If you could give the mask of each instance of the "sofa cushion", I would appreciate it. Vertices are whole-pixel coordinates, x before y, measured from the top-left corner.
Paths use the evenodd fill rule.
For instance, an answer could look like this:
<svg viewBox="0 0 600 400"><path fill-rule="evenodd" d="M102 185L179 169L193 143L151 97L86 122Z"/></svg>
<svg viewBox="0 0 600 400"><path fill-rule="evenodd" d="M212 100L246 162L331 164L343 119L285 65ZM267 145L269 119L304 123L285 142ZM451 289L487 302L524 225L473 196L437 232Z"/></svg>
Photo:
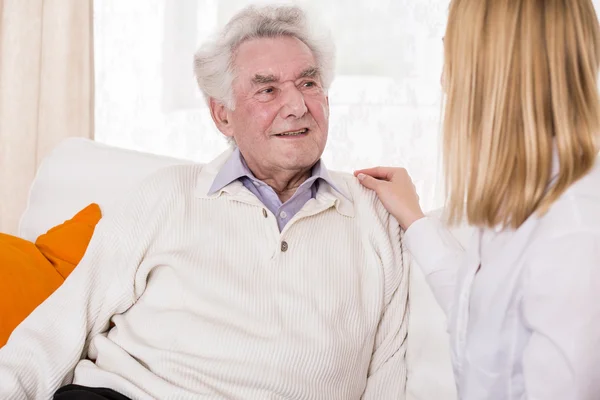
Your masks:
<svg viewBox="0 0 600 400"><path fill-rule="evenodd" d="M90 203L97 203L104 214L110 213L110 209L115 200L123 196L144 178L159 169L170 165L188 163L188 161L116 148L101 144L88 139L78 138L70 138L61 142L41 163L31 187L27 207L20 220L19 236L30 241L35 241L38 236L69 218Z"/></svg>

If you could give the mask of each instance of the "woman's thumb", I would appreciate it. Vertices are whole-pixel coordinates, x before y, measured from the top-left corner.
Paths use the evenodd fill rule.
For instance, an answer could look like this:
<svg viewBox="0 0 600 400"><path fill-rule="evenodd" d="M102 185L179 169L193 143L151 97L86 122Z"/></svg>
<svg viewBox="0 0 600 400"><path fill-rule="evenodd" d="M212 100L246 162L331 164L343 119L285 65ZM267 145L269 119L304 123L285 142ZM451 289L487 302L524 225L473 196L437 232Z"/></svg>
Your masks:
<svg viewBox="0 0 600 400"><path fill-rule="evenodd" d="M360 183L367 188L376 191L380 182L380 181L368 175L362 173L358 173L357 177Z"/></svg>

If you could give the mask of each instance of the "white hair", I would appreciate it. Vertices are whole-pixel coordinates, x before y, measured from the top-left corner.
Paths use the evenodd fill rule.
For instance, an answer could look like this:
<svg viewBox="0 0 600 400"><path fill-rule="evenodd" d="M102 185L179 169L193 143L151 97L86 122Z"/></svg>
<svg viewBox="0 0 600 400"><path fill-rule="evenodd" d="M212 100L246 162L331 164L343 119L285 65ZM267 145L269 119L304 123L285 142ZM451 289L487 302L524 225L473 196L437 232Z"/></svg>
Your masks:
<svg viewBox="0 0 600 400"><path fill-rule="evenodd" d="M194 73L200 89L208 102L211 97L221 102L232 111L235 107L234 97L232 91L232 83L235 78L234 57L236 49L245 41L258 38L270 38L284 36L294 37L306 44L315 58L323 86L326 91L334 80L335 48L329 32L323 31L313 26L309 26L306 12L296 6L249 6L237 13L214 39L205 43L199 48L194 57Z"/></svg>

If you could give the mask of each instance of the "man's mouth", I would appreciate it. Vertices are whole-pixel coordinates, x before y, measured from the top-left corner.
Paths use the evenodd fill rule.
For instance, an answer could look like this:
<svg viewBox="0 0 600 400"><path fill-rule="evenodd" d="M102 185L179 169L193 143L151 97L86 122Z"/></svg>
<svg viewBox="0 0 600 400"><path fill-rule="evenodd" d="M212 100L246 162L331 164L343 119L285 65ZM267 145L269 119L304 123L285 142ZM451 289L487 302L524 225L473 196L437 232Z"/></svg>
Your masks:
<svg viewBox="0 0 600 400"><path fill-rule="evenodd" d="M308 128L306 128L296 131L291 131L283 133L278 134L274 135L280 137L293 136L297 136L306 135L304 134L308 133Z"/></svg>

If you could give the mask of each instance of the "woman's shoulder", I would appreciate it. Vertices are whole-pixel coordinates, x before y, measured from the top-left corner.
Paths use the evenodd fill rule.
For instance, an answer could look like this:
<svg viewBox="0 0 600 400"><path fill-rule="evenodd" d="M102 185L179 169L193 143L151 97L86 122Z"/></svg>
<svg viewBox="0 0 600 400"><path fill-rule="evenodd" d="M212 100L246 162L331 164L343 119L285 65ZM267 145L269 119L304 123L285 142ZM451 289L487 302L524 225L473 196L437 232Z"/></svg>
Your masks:
<svg viewBox="0 0 600 400"><path fill-rule="evenodd" d="M572 197L577 198L585 198L596 199L600 198L600 157L598 157L596 163L588 173L576 182L565 192Z"/></svg>
<svg viewBox="0 0 600 400"><path fill-rule="evenodd" d="M572 185L561 195L544 216L540 217L540 228L552 234L570 234L580 232L584 234L589 233L600 234L600 162L597 162L590 172Z"/></svg>

